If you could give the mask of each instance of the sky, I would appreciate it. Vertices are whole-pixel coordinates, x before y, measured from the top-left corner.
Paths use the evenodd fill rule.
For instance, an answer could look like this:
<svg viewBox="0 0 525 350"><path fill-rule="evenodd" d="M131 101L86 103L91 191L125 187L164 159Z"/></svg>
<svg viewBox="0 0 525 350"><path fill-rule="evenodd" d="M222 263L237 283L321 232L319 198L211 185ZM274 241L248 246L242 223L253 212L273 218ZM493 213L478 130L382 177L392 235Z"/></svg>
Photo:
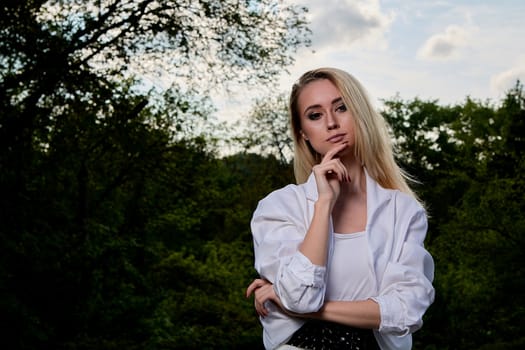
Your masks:
<svg viewBox="0 0 525 350"><path fill-rule="evenodd" d="M406 101L417 97L427 100L437 100L441 104L462 103L468 96L478 100L498 102L518 79L525 83L525 0L450 0L446 1L420 0L283 0L290 3L306 6L309 10L307 15L312 33L312 45L297 52L294 57L296 62L278 77L278 90L288 93L294 81L307 70L323 66L331 66L346 70L362 82L375 104L380 107L380 101L398 95ZM232 121L246 115L252 106L250 98L265 98L242 87L229 95L215 96L219 119Z"/></svg>

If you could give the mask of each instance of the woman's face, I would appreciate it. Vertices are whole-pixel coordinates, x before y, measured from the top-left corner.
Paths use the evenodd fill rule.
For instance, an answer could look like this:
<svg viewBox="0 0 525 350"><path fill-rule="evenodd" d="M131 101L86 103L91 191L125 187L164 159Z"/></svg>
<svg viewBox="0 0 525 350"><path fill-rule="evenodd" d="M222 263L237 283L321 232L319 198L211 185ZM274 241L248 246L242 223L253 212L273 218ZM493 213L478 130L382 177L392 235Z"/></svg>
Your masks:
<svg viewBox="0 0 525 350"><path fill-rule="evenodd" d="M332 82L326 79L321 79L309 83L304 86L298 97L298 108L300 116L301 128L302 137L309 141L313 149L318 153L323 155L332 148L342 143L346 142L348 146L340 155L346 154L354 149L355 141L355 135L354 131L355 127L353 116L344 103L340 92Z"/></svg>

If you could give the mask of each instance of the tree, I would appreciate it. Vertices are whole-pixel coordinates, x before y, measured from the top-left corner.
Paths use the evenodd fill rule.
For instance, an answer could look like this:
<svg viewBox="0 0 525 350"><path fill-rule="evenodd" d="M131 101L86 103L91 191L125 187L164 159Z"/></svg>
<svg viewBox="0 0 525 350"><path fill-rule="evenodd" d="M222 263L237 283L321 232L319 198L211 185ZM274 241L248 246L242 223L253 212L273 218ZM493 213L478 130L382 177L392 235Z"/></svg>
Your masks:
<svg viewBox="0 0 525 350"><path fill-rule="evenodd" d="M466 99L464 103L452 106L439 106L436 101L422 101L417 99L405 102L395 99L385 103L386 108L383 112L392 126L401 163L424 184L417 189L427 204L430 216L428 238L426 243L436 262L436 301L427 314L424 328L414 336L417 347L461 349L482 348L521 348L525 341L518 325L525 309L523 276L525 268L520 258L525 226L522 213L525 209L524 194L523 120L525 120L524 95L519 83L499 105Z"/></svg>
<svg viewBox="0 0 525 350"><path fill-rule="evenodd" d="M151 340L152 347L167 349L262 349L261 328L253 308L252 300L244 298L246 283L255 277L253 266L253 252L249 244L239 241L228 243L215 240L208 243L203 247L200 258L188 252L175 252L165 257L155 268L156 284L164 286L166 292L162 301L147 324L152 328L154 335Z"/></svg>
<svg viewBox="0 0 525 350"><path fill-rule="evenodd" d="M221 229L220 239L226 242L240 239L246 242L252 242L251 232L247 232L254 211L258 202L272 191L282 187L294 181L292 165L284 164L273 156L263 156L258 154L241 152L221 159L221 170L215 172L221 187L222 201L221 209L224 225Z"/></svg>
<svg viewBox="0 0 525 350"><path fill-rule="evenodd" d="M291 134L288 112L287 99L284 93L264 99L260 99L256 101L245 122L241 123L241 129L236 139L246 151L252 150L260 154L275 156L282 164L289 164L293 156L293 142Z"/></svg>
<svg viewBox="0 0 525 350"><path fill-rule="evenodd" d="M164 74L171 74L178 79L177 89L186 89L195 83L205 81L214 86L232 81L245 81L256 82L267 81L293 60L290 55L294 48L306 43L302 35L308 31L302 14L304 9L291 6L283 6L272 0L242 2L238 1L164 1L140 0L128 1L118 0L105 2L95 1L72 1L6 2L2 6L0 57L3 63L1 70L0 100L3 106L11 106L2 116L2 141L8 147L16 140L27 142L35 128L45 129L52 126L53 119L47 117L57 106L54 96L85 97L89 83L83 82L88 78L100 81L121 81L123 76L136 76L136 72Z"/></svg>
<svg viewBox="0 0 525 350"><path fill-rule="evenodd" d="M152 334L144 324L165 297L163 288L157 289L150 271L162 259L173 252L184 239L192 251L209 237L204 230L211 216L205 207L219 195L213 181L214 154L199 130L192 130L190 123L211 112L207 97L196 93L195 85L212 87L223 81L267 81L290 60L293 49L306 42L302 36L307 27L300 8L279 6L274 1L114 1L6 1L1 4L0 34L0 206L0 319L10 328L3 328L3 344L14 349L54 348L85 349L141 348L151 340ZM149 89L141 78L147 73L166 74L169 67L178 81L165 95Z"/></svg>

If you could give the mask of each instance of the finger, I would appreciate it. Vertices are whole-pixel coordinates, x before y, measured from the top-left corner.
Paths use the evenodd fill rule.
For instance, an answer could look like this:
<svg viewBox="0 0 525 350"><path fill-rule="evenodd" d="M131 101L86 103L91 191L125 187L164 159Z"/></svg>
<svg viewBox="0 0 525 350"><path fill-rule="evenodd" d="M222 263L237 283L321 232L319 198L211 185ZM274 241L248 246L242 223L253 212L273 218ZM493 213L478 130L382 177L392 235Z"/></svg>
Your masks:
<svg viewBox="0 0 525 350"><path fill-rule="evenodd" d="M343 181L348 181L349 177L348 176L348 171L347 169L340 160L336 158L324 163L314 166L313 171L319 175L323 175L330 179L330 178L337 179L342 182Z"/></svg>
<svg viewBox="0 0 525 350"><path fill-rule="evenodd" d="M261 310L261 314L259 314L263 317L265 317L269 314L269 310L265 307L265 304L261 304L260 309Z"/></svg>
<svg viewBox="0 0 525 350"><path fill-rule="evenodd" d="M339 159L335 159L335 166L338 170L339 178L340 181L350 181L348 170L344 165Z"/></svg>
<svg viewBox="0 0 525 350"><path fill-rule="evenodd" d="M265 306L264 303L262 303L257 300L255 300L255 307L258 315L263 317L267 316L269 312Z"/></svg>
<svg viewBox="0 0 525 350"><path fill-rule="evenodd" d="M327 161L332 159L340 152L345 149L348 145L346 142L344 143L338 144L336 145L327 152L324 156L322 162Z"/></svg>
<svg viewBox="0 0 525 350"><path fill-rule="evenodd" d="M256 289L261 287L262 286L266 283L269 283L264 280L260 279L255 279L247 288L246 293L246 297L249 297Z"/></svg>
<svg viewBox="0 0 525 350"><path fill-rule="evenodd" d="M255 295L255 300L257 304L257 308L259 313L264 316L268 315L269 310L266 308L265 303L269 300L271 300L272 296L273 288L271 284L267 284L263 286L256 290Z"/></svg>
<svg viewBox="0 0 525 350"><path fill-rule="evenodd" d="M254 301L254 305L256 312L260 317L261 315L259 303L255 300Z"/></svg>
<svg viewBox="0 0 525 350"><path fill-rule="evenodd" d="M326 164L328 170L327 170L326 174L334 176L337 175L338 180L342 182L345 181L349 181L349 177L348 170L341 161L340 159L336 158L330 161L330 162Z"/></svg>
<svg viewBox="0 0 525 350"><path fill-rule="evenodd" d="M251 283L247 288L245 293L247 298L250 296L257 287L256 286L254 283L255 283L255 281Z"/></svg>

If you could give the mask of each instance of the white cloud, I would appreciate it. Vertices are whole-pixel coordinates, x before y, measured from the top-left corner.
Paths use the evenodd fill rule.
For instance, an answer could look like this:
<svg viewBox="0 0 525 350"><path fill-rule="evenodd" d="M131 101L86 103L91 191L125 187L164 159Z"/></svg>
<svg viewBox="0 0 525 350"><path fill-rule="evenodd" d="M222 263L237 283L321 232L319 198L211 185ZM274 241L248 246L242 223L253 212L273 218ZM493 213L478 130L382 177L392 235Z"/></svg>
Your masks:
<svg viewBox="0 0 525 350"><path fill-rule="evenodd" d="M363 55L367 56L367 62L365 66L371 68L369 58L373 57L375 61L381 58L391 57L388 51L388 39L387 35L396 17L394 11L385 11L378 0L328 0L324 1L312 0L287 0L297 5L305 6L309 9L308 18L312 32L312 46L308 49L299 50L295 57L297 62L281 75L279 84L282 91L288 92L295 80L306 71L315 68L330 66L341 68L359 76L357 66Z"/></svg>
<svg viewBox="0 0 525 350"><path fill-rule="evenodd" d="M394 18L393 13L387 14L382 11L380 4L378 0L343 0L330 2L309 0L300 3L308 7L309 11L308 19L310 20L312 32L312 47L314 50L325 49L328 47L341 48L357 42L373 42L377 45L379 42L385 45L384 34L388 29Z"/></svg>
<svg viewBox="0 0 525 350"><path fill-rule="evenodd" d="M282 0L286 2L309 7L308 17L313 34L313 44L311 48L299 50L295 56L297 61L279 76L278 86L273 90L287 93L296 79L307 70L324 66L331 66L344 69L356 76L370 92L373 100L393 97L397 92L404 98L438 99L442 103L460 103L466 96L482 99L499 99L515 84L517 77L525 83L525 41L516 39L525 36L522 14L525 7L525 2L517 1L501 3L475 2L468 0L447 1L393 0L386 1L372 0ZM241 88L235 96L224 97L226 101L220 106L222 120L237 120L251 105L252 96L263 98L267 94L258 87L257 89Z"/></svg>
<svg viewBox="0 0 525 350"><path fill-rule="evenodd" d="M523 84L525 81L525 60L524 60L513 67L496 75L491 78L491 88L495 94L503 94L513 88L518 80Z"/></svg>
<svg viewBox="0 0 525 350"><path fill-rule="evenodd" d="M472 36L473 28L462 27L455 25L449 25L443 33L436 34L427 39L423 46L418 50L417 57L424 60L439 60L444 61L459 58L461 55L463 47L464 49L468 44L469 40Z"/></svg>

